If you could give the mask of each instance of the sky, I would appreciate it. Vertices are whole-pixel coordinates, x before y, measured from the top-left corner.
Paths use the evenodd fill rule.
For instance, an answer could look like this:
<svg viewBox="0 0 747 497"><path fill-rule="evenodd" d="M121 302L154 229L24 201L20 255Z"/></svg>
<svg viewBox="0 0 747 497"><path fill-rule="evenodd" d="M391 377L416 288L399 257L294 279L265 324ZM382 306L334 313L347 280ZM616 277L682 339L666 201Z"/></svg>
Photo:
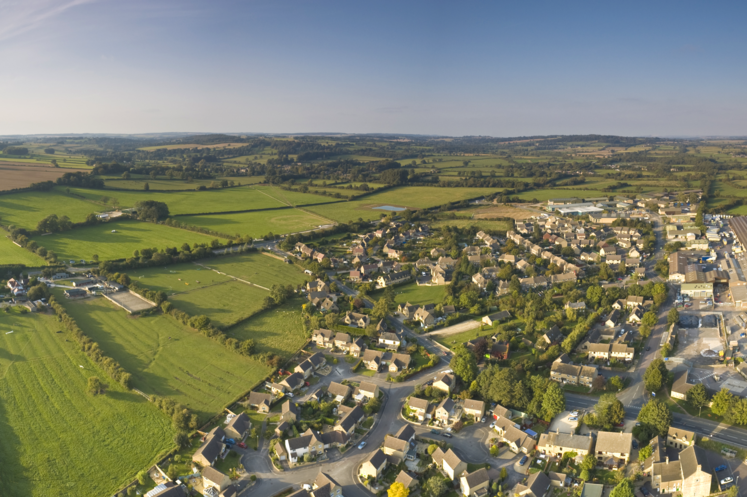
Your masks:
<svg viewBox="0 0 747 497"><path fill-rule="evenodd" d="M416 1L358 1L85 0L0 0L0 134L204 132L255 133L382 133L503 136L594 133L633 136L747 136L747 29L747 2L658 1L654 2Z"/></svg>

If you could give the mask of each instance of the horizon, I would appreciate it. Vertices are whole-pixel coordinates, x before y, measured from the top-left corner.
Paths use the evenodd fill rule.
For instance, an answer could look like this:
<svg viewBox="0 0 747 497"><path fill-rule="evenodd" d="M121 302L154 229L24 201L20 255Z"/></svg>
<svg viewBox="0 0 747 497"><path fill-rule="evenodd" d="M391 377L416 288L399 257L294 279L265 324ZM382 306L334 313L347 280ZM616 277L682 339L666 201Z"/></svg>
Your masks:
<svg viewBox="0 0 747 497"><path fill-rule="evenodd" d="M481 3L464 6L443 2L383 3L376 8L333 1L279 5L268 1L202 3L195 0L121 3L92 0L38 0L23 3L3 2L4 17L0 22L0 52L5 62L0 90L7 96L0 136L97 134L124 135L166 133L178 129L199 129L195 134L213 133L217 129L240 129L239 134L369 134L508 137L587 134L676 138L747 136L747 97L742 89L747 70L737 63L747 47L739 22L747 11L743 3L729 2L717 11L695 2L634 3L622 11L612 6L586 3L569 6L543 2L522 5Z"/></svg>

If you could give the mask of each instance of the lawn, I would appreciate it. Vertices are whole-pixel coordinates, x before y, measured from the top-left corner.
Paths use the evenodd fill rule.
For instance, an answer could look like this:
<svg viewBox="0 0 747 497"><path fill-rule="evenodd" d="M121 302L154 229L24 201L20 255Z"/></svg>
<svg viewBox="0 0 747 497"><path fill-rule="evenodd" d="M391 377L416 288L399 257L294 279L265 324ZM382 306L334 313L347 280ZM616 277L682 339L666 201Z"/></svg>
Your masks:
<svg viewBox="0 0 747 497"><path fill-rule="evenodd" d="M460 333L453 334L446 336L433 336L434 340L443 345L451 349L457 345L461 344L469 340L471 340L480 336L485 336L493 334L494 330L487 328L481 332L480 327Z"/></svg>
<svg viewBox="0 0 747 497"><path fill-rule="evenodd" d="M91 260L94 254L98 255L101 260L108 260L132 257L135 250L140 250L146 248L156 248L179 247L185 243L210 243L215 237L158 224L128 220L81 227L67 232L32 238L40 245L55 252L60 259L80 259ZM116 233L111 232L116 229Z"/></svg>
<svg viewBox="0 0 747 497"><path fill-rule="evenodd" d="M399 304L408 302L414 305L421 305L431 303L437 304L442 302L445 296L445 286L419 286L415 283L408 284L394 287L396 295L395 301Z"/></svg>
<svg viewBox="0 0 747 497"><path fill-rule="evenodd" d="M304 333L300 309L304 301L299 298L290 300L281 306L257 314L233 327L226 330L227 335L241 340L250 339L256 340L258 352L271 352L288 359L307 342Z"/></svg>
<svg viewBox="0 0 747 497"><path fill-rule="evenodd" d="M169 397L187 406L200 416L202 422L221 410L240 395L254 386L270 372L270 368L257 361L230 351L219 343L181 325L168 316L160 315L132 317L102 298L71 301L61 298L61 302L85 333L98 343L104 353L114 358L133 376L133 386L146 393Z"/></svg>
<svg viewBox="0 0 747 497"><path fill-rule="evenodd" d="M22 264L31 267L46 266L46 261L42 258L23 248L19 247L13 243L11 239L5 236L0 236L0 264Z"/></svg>
<svg viewBox="0 0 747 497"><path fill-rule="evenodd" d="M249 281L264 287L269 288L276 284L289 285L298 285L310 279L299 265L287 264L276 258L257 252L218 257L213 259L201 261L201 264L208 268L217 270L230 276Z"/></svg>
<svg viewBox="0 0 747 497"><path fill-rule="evenodd" d="M177 218L181 223L208 228L214 231L230 235L250 236L254 238L262 238L271 233L276 234L285 234L314 229L322 225L330 224L329 220L317 214L307 212L303 210L288 207L284 209L230 214L221 214L194 216L181 216Z"/></svg>
<svg viewBox="0 0 747 497"><path fill-rule="evenodd" d="M83 222L89 213L105 210L103 207L75 197L65 194L63 190L55 189L49 192L28 192L4 195L0 196L0 223L6 226L13 225L29 229L35 229L40 220L53 213L59 216L66 215L74 222Z"/></svg>
<svg viewBox="0 0 747 497"><path fill-rule="evenodd" d="M482 219L450 219L446 220L439 220L429 224L433 228L439 228L443 226L452 226L462 228L474 226L482 230L489 231L505 231L512 230L514 227L513 222L509 221L481 220Z"/></svg>
<svg viewBox="0 0 747 497"><path fill-rule="evenodd" d="M179 309L193 316L198 315L207 315L215 325L221 327L227 327L245 319L260 310L263 300L270 294L266 290L237 281L230 281L225 283L217 284L206 288L193 290L182 293L170 298L170 302Z"/></svg>
<svg viewBox="0 0 747 497"><path fill-rule="evenodd" d="M0 313L0 460L3 470L3 496L110 495L142 469L154 463L157 455L171 447L173 434L170 420L138 394L127 391L115 384L84 355L64 333L55 333L61 328L52 315ZM107 393L94 397L86 393L89 376L97 376L110 385Z"/></svg>
<svg viewBox="0 0 747 497"><path fill-rule="evenodd" d="M147 287L157 291L164 291L169 295L174 295L182 292L194 290L211 286L217 283L225 283L231 281L231 278L194 263L183 263L160 267L156 267L130 270L128 274L132 279Z"/></svg>

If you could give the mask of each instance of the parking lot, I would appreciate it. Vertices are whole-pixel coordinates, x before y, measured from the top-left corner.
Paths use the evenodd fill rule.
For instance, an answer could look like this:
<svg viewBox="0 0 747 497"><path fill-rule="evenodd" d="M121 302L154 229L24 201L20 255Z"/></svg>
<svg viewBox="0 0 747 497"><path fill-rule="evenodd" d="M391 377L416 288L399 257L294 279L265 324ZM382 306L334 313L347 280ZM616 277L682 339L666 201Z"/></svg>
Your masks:
<svg viewBox="0 0 747 497"><path fill-rule="evenodd" d="M578 425L578 421L571 421L571 412L577 412L579 416L583 416L584 412L572 411L564 411L555 417L549 426L547 432L554 432L558 431L561 433L575 433L576 426Z"/></svg>

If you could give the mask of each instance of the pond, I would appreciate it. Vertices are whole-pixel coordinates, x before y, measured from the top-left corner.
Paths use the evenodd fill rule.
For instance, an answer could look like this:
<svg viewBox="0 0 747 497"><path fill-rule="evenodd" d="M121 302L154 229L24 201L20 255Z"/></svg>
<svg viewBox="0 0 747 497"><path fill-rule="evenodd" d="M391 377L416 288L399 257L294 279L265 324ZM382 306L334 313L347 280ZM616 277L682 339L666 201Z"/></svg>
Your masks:
<svg viewBox="0 0 747 497"><path fill-rule="evenodd" d="M406 210L406 208L402 207L397 207L388 205L385 205L376 207L372 208L375 210L380 210L393 211L397 212Z"/></svg>

